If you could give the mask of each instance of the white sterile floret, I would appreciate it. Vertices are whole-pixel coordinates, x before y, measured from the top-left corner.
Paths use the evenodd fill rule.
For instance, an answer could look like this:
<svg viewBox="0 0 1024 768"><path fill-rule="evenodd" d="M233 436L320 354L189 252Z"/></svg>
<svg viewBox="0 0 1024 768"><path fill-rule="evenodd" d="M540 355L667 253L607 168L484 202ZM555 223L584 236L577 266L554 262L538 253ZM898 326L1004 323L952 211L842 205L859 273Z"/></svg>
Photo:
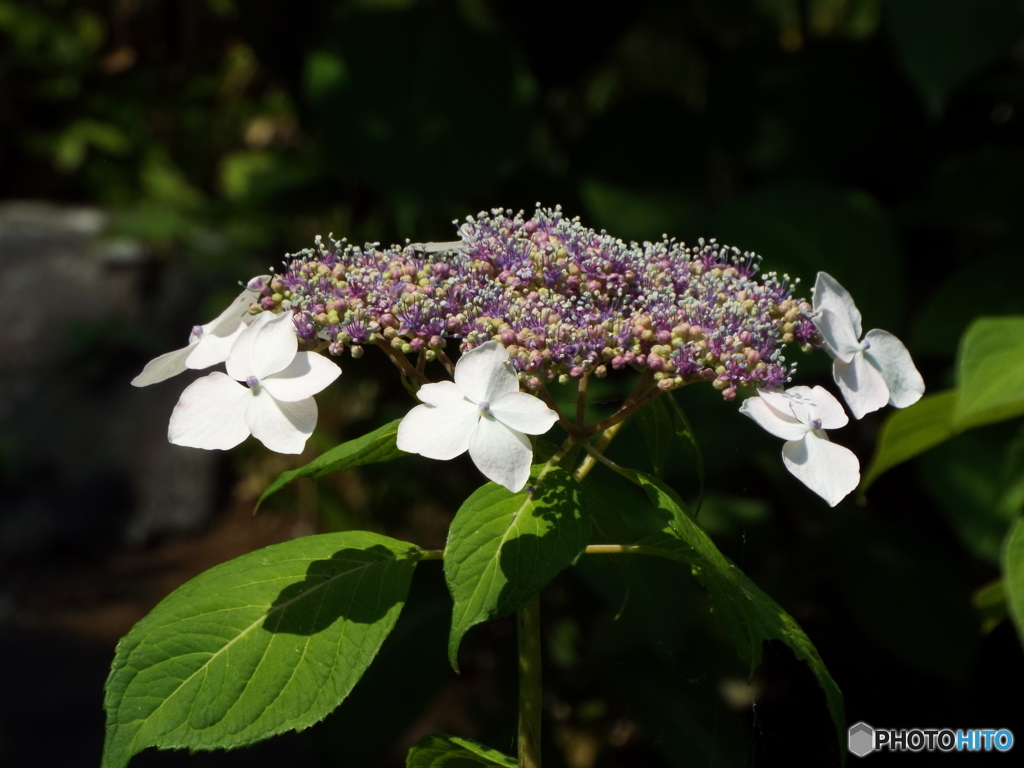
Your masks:
<svg viewBox="0 0 1024 768"><path fill-rule="evenodd" d="M131 381L132 386L142 387L161 382L189 369L200 370L225 361L230 353L232 346L239 335L254 318L249 312L250 305L259 299L264 283L271 278L268 274L251 279L246 287L219 316L207 324L193 327L186 347L161 355L148 363L140 374Z"/></svg>
<svg viewBox="0 0 1024 768"><path fill-rule="evenodd" d="M557 420L557 414L534 396L519 391L518 379L505 348L496 341L490 341L464 354L455 365L454 382L447 381L423 385L416 394L423 404L412 409L398 426L397 445L400 450L440 460L450 460L468 450L473 461L486 477L514 492L521 490L528 480L532 461L532 446L526 434L544 434Z"/></svg>
<svg viewBox="0 0 1024 768"><path fill-rule="evenodd" d="M812 388L798 386L786 391L767 392L758 390L758 397L751 397L743 402L739 411L749 417L770 433L787 441L782 450L784 464L791 473L833 507L855 489L860 481L859 462L854 453L845 447L831 443L824 430L842 427L848 423L848 418L841 405L828 391L819 386Z"/></svg>
<svg viewBox="0 0 1024 768"><path fill-rule="evenodd" d="M267 312L257 316L253 323L240 333L226 361L227 374L216 372L194 382L183 392L171 416L168 437L173 444L206 449L229 449L239 444L251 434L271 450L281 453L300 453L317 422L317 406L312 396L325 388L341 374L340 368L330 360L311 352L297 352L298 343L290 311L277 315Z"/></svg>
<svg viewBox="0 0 1024 768"><path fill-rule="evenodd" d="M825 349L833 358L833 376L854 416L858 419L889 404L901 409L918 401L926 389L923 380L906 348L899 339L887 331L875 329L868 332L861 341L861 315L849 293L827 273L819 271L813 293L814 323L824 340Z"/></svg>

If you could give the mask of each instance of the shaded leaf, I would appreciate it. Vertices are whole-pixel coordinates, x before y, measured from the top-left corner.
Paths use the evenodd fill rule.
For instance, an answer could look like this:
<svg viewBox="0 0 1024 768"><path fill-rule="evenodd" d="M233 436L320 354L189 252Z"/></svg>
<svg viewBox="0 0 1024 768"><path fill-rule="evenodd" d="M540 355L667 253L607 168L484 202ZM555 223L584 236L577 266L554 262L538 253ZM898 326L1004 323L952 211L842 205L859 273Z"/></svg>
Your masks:
<svg viewBox="0 0 1024 768"><path fill-rule="evenodd" d="M590 532L590 518L583 513L580 486L561 468L550 468L540 483L514 494L498 484L489 483L474 492L459 509L451 525L444 555L444 570L454 604L448 657L454 669L458 670L457 655L462 636L476 624L512 613L543 588L553 577L577 558L586 546Z"/></svg>
<svg viewBox="0 0 1024 768"><path fill-rule="evenodd" d="M794 182L766 186L720 210L712 221L719 240L759 253L772 270L806 280L797 289L797 294L808 298L817 271L825 267L855 298L864 316L864 329L879 328L897 331L904 287L902 271L903 254L888 213L875 199L865 193L823 184ZM799 363L802 370L827 363L826 356L815 356Z"/></svg>
<svg viewBox="0 0 1024 768"><path fill-rule="evenodd" d="M1015 440L1013 424L991 426L962 436L931 451L920 459L920 471L925 481L924 487L946 514L965 546L977 557L997 565L1002 542L1008 528L1024 502L1024 431L1019 431Z"/></svg>
<svg viewBox="0 0 1024 768"><path fill-rule="evenodd" d="M1016 519L1009 532L1004 543L1002 555L1002 564L1005 592L1010 615L1021 639L1024 643L1024 515Z"/></svg>
<svg viewBox="0 0 1024 768"><path fill-rule="evenodd" d="M271 495L298 478L307 477L315 479L331 473L338 472L369 464L385 462L406 455L396 447L398 425L401 420L396 420L354 440L348 441L328 451L303 467L282 473L262 494L256 504L256 510Z"/></svg>
<svg viewBox="0 0 1024 768"><path fill-rule="evenodd" d="M884 6L889 27L905 66L920 90L927 106L934 115L941 112L951 92L991 62L1009 53L1024 30L1020 4L1001 0L889 0Z"/></svg>
<svg viewBox="0 0 1024 768"><path fill-rule="evenodd" d="M475 768L479 766L503 768L516 768L518 762L513 758L472 740L441 734L432 734L420 739L409 751L406 761L407 768Z"/></svg>
<svg viewBox="0 0 1024 768"><path fill-rule="evenodd" d="M347 532L306 537L258 550L206 571L170 594L121 641L106 685L107 730L102 767L122 768L134 754L150 746L196 750L229 749L247 745L289 730L301 730L321 720L345 698L377 653L400 613L420 551L412 545L367 532Z"/></svg>
<svg viewBox="0 0 1024 768"><path fill-rule="evenodd" d="M982 633L986 635L1008 617L1007 595L1003 579L998 579L976 590L973 594L971 600L982 621Z"/></svg>
<svg viewBox="0 0 1024 768"><path fill-rule="evenodd" d="M652 474L663 480L665 461L670 449L674 432L673 426L673 419L665 405L662 398L657 398L639 411L634 416L640 428L645 440L651 460Z"/></svg>
<svg viewBox="0 0 1024 768"><path fill-rule="evenodd" d="M790 647L798 658L806 663L822 687L840 743L844 745L845 717L842 695L810 640L792 617L787 613L720 552L707 535L685 511L676 493L653 477L633 470L622 470L621 474L644 490L651 504L664 520L664 531L637 541L638 552L675 560L688 566L694 576L708 591L714 606L714 616L752 672L761 662L763 641L780 640Z"/></svg>
<svg viewBox="0 0 1024 768"><path fill-rule="evenodd" d="M676 435L684 447L684 452L690 460L697 475L699 492L697 500L692 513L694 517L698 516L702 506L705 494L705 464L702 452L695 433L682 407L674 397L670 396L669 400L675 426Z"/></svg>

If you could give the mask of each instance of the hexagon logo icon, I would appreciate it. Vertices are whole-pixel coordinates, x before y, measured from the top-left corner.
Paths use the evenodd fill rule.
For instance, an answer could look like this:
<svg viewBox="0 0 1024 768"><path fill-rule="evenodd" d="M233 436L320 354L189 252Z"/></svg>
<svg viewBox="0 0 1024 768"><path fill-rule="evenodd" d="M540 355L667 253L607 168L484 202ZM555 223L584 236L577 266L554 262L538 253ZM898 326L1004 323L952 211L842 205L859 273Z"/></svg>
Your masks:
<svg viewBox="0 0 1024 768"><path fill-rule="evenodd" d="M859 757L863 757L874 751L874 729L869 725L863 722L859 722L848 729L848 748L849 752Z"/></svg>

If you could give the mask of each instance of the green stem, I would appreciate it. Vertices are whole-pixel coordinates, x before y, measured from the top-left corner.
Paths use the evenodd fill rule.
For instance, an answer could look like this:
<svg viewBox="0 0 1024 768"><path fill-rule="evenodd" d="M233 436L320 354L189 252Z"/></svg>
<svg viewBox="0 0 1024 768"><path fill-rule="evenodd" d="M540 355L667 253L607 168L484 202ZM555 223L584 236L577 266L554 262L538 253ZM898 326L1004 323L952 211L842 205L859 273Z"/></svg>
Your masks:
<svg viewBox="0 0 1024 768"><path fill-rule="evenodd" d="M518 641L519 689L518 754L520 768L541 768L541 752L540 748L542 703L541 652L540 625L540 598L538 593L517 611Z"/></svg>

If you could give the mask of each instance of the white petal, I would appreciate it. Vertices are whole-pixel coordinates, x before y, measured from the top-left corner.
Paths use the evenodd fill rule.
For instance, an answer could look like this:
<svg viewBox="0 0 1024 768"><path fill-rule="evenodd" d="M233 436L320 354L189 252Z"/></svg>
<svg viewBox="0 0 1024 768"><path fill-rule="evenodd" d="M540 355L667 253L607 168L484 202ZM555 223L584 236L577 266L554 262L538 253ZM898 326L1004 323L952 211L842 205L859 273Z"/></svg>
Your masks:
<svg viewBox="0 0 1024 768"><path fill-rule="evenodd" d="M800 440L809 428L790 414L782 412L771 405L769 398L764 395L777 395L781 393L759 393L759 397L751 397L743 401L740 407L740 412L752 419L768 432L777 437L788 440ZM781 402L785 404L784 398Z"/></svg>
<svg viewBox="0 0 1024 768"><path fill-rule="evenodd" d="M826 309L814 315L812 319L823 339L826 352L833 357L849 362L854 355L858 354L861 350L858 338L855 334L855 328L846 318Z"/></svg>
<svg viewBox="0 0 1024 768"><path fill-rule="evenodd" d="M241 443L250 433L244 416L251 398L250 391L223 373L215 372L194 382L185 389L172 413L167 437L171 443L184 446L207 449L229 449Z"/></svg>
<svg viewBox="0 0 1024 768"><path fill-rule="evenodd" d="M400 423L397 436L397 447L406 452L419 454L432 459L449 460L463 453L468 449L471 437L480 419L479 408L463 399L460 403L453 403L443 406L420 405L413 408Z"/></svg>
<svg viewBox="0 0 1024 768"><path fill-rule="evenodd" d="M227 360L227 372L233 378L242 382L250 375L260 379L283 370L291 363L296 354L298 341L295 332L291 312L286 311L280 314L274 314L267 312L260 314L252 324L242 332L236 341Z"/></svg>
<svg viewBox="0 0 1024 768"><path fill-rule="evenodd" d="M233 320L233 325L223 321L216 330L205 331L200 336L196 337L197 341L186 361L187 367L198 371L225 361L229 356L233 345L246 327L245 323L240 320Z"/></svg>
<svg viewBox="0 0 1024 768"><path fill-rule="evenodd" d="M258 300L263 285L256 288L257 281L264 280L269 280L269 276L260 276L250 280L247 286L218 317L203 326L204 334L211 333L222 335L233 333L238 322L243 322L247 324L252 321L253 316L249 314L249 309L252 303Z"/></svg>
<svg viewBox="0 0 1024 768"><path fill-rule="evenodd" d="M315 400L311 397L295 402L278 402L265 390L257 389L249 401L245 416L245 420L253 436L259 440L269 449L278 453L293 454L301 453L309 436L315 428L318 413Z"/></svg>
<svg viewBox="0 0 1024 768"><path fill-rule="evenodd" d="M195 345L191 344L189 346L162 355L152 360L144 367L143 371L131 381L131 385L137 387L143 387L163 381L184 372L187 368L185 361L193 350Z"/></svg>
<svg viewBox="0 0 1024 768"><path fill-rule="evenodd" d="M464 354L457 362L454 375L456 385L469 400L475 403L496 401L502 396L519 390L518 379L514 368L508 360L508 352L498 342L490 341Z"/></svg>
<svg viewBox="0 0 1024 768"><path fill-rule="evenodd" d="M521 433L508 428L495 419L482 418L472 436L469 445L469 453L474 463L487 478L505 487L513 492L517 492L523 488L529 478L532 461L532 447L528 439Z"/></svg>
<svg viewBox="0 0 1024 768"><path fill-rule="evenodd" d="M291 364L283 370L259 380L260 385L278 401L287 402L295 402L309 398L321 391L341 375L341 368L335 363L321 355L311 352L299 352L295 357Z"/></svg>
<svg viewBox="0 0 1024 768"><path fill-rule="evenodd" d="M889 404L900 409L919 401L925 390L924 382L911 357L909 352L900 340L885 330L870 330L865 339L871 346L865 353L880 369L889 391Z"/></svg>
<svg viewBox="0 0 1024 768"><path fill-rule="evenodd" d="M889 399L889 391L881 372L863 353L857 353L849 363L839 359L833 360L833 371L834 379L848 405L853 416L858 419L885 406Z"/></svg>
<svg viewBox="0 0 1024 768"><path fill-rule="evenodd" d="M826 310L834 314L851 328L852 335L855 340L859 339L862 333L862 322L861 315L849 293L830 275L824 272L819 272L813 290L813 308L815 312Z"/></svg>
<svg viewBox="0 0 1024 768"><path fill-rule="evenodd" d="M545 433L558 419L557 414L545 404L535 396L516 391L503 396L490 404L492 412L495 418L513 430L528 434L537 435Z"/></svg>
<svg viewBox="0 0 1024 768"><path fill-rule="evenodd" d="M803 440L786 442L783 447L783 460L787 469L805 485L824 499L833 507L855 489L860 481L859 462L855 454L848 449L830 442L823 431L807 433Z"/></svg>
<svg viewBox="0 0 1024 768"><path fill-rule="evenodd" d="M435 383L425 384L417 391L416 396L422 402L434 406L441 406L466 402L466 397L453 381L442 381Z"/></svg>
<svg viewBox="0 0 1024 768"><path fill-rule="evenodd" d="M820 386L816 386L812 388L800 387L793 387L789 392L799 389L806 389L807 393L803 393L809 418L821 420L821 429L836 429L845 426L849 423L849 419L840 402L827 390Z"/></svg>

